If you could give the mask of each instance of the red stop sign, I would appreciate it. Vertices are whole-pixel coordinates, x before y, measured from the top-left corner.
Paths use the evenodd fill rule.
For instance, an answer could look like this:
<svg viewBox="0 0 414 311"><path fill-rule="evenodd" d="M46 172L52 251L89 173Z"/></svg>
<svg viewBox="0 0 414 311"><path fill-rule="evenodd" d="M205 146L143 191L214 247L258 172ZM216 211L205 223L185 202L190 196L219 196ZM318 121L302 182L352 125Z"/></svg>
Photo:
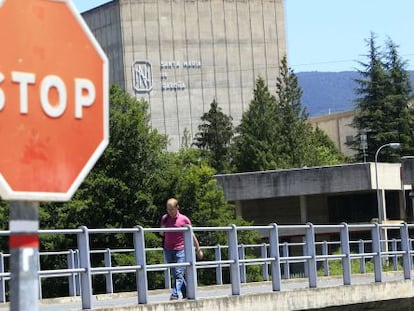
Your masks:
<svg viewBox="0 0 414 311"><path fill-rule="evenodd" d="M108 102L108 62L104 53L80 15L70 1L54 0L0 0L0 101L0 195L3 199L43 201L64 201L69 200L107 146L109 137Z"/></svg>

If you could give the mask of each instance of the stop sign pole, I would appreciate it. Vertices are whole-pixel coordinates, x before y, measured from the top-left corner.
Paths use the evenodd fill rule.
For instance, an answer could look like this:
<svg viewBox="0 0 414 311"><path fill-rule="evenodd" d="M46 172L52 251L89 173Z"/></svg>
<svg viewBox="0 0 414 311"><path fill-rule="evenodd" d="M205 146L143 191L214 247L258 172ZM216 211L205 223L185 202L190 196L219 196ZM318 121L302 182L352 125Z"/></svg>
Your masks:
<svg viewBox="0 0 414 311"><path fill-rule="evenodd" d="M109 141L109 114L108 59L83 19L70 0L0 0L0 42L5 43L0 50L0 194L1 199L10 201L9 223L10 271L10 311L37 311L39 294L39 202L68 201L73 195L104 151ZM81 307L91 308L90 304Z"/></svg>
<svg viewBox="0 0 414 311"><path fill-rule="evenodd" d="M37 300L39 299L39 280L38 276L39 266L38 258L39 246L39 238L38 234L39 224L39 204L36 202L12 201L10 204L10 211L9 226L10 230L9 245L11 258L10 263L11 276L10 285L10 310L15 311L19 311L38 310Z"/></svg>

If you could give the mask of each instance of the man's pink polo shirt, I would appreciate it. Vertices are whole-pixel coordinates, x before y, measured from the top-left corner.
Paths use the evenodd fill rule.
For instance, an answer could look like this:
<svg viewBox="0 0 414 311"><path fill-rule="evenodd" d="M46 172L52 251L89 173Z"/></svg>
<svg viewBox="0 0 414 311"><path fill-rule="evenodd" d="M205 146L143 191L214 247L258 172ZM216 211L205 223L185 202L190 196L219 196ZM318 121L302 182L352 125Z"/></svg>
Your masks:
<svg viewBox="0 0 414 311"><path fill-rule="evenodd" d="M164 239L164 249L171 250L180 250L184 249L184 237L183 232L165 232ZM170 217L167 213L161 218L161 224L166 227L182 227L186 225L192 225L190 220L186 215L180 214L177 210L177 214L175 218Z"/></svg>

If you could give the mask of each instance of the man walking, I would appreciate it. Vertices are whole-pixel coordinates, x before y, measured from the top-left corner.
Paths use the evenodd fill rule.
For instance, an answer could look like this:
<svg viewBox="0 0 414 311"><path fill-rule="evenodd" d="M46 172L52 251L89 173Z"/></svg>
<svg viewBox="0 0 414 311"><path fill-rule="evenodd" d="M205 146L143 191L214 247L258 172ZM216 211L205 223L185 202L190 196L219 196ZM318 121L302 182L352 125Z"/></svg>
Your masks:
<svg viewBox="0 0 414 311"><path fill-rule="evenodd" d="M167 263L181 263L185 261L184 242L184 236L183 232L166 232L160 234L164 236L164 241L163 246L165 259ZM170 198L166 204L167 214L163 215L161 219L161 228L173 228L182 227L186 225L191 225L191 222L189 218L179 212L179 208L178 201L174 198ZM179 299L180 292L183 298L186 298L186 290L185 267L173 267L173 274L175 283L169 300L175 300ZM196 254L198 259L203 259L203 254L200 248L199 243L195 235L193 235L193 242L196 249Z"/></svg>

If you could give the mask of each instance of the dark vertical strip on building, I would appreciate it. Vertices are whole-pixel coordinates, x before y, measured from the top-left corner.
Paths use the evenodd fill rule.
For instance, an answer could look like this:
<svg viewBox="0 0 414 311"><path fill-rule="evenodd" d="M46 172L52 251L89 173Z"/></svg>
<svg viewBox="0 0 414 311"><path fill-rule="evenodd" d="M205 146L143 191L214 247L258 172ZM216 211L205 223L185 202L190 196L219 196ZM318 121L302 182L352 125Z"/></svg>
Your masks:
<svg viewBox="0 0 414 311"><path fill-rule="evenodd" d="M239 62L239 66L240 76L239 74L240 80L240 87L241 99L242 103L241 104L242 110L244 113L244 103L243 80L242 63L241 44L240 37L239 18L239 11L238 4L239 0L236 0L235 3L236 8L236 12L237 18L236 17L237 25L237 32L238 46Z"/></svg>
<svg viewBox="0 0 414 311"><path fill-rule="evenodd" d="M265 12L264 10L264 6L263 1L267 1L265 0L261 0L261 5L262 19L263 35L263 40L264 40L263 44L265 59L265 70L266 80L266 84L269 84L268 65L267 54L267 45L266 34L265 15L263 14L268 14L271 12Z"/></svg>
<svg viewBox="0 0 414 311"><path fill-rule="evenodd" d="M149 59L148 46L148 38L147 25L147 21L145 5L145 1L142 1L142 8L144 23L144 28L145 46L145 59L147 60ZM152 117L152 109L151 92L149 92L148 95L148 100L149 112ZM152 118L150 118L150 123L152 127Z"/></svg>
<svg viewBox="0 0 414 311"><path fill-rule="evenodd" d="M132 60L134 63L135 59L135 40L133 23L132 8L131 0L128 3L129 9L128 11L130 20L131 38L131 44ZM134 90L135 98L138 99L138 94ZM132 71L132 65L134 64L128 64L130 70Z"/></svg>
<svg viewBox="0 0 414 311"><path fill-rule="evenodd" d="M200 24L200 20L199 15L200 17L199 5L199 1L201 0L197 0L197 17L198 33L199 57L201 64L200 72L201 78L200 76L201 81L202 101L203 113L207 112L206 111L205 106L205 102L204 83L204 65L202 57L201 48L201 43Z"/></svg>
<svg viewBox="0 0 414 311"><path fill-rule="evenodd" d="M210 6L210 16L212 20L210 24L211 25L212 41L213 66L214 84L214 98L217 99L217 84L216 71L216 67L215 52L216 54L215 47L215 37L214 26L213 19L214 21L213 13L212 0L209 0Z"/></svg>
<svg viewBox="0 0 414 311"><path fill-rule="evenodd" d="M170 6L170 10L171 30L171 36L173 55L173 59L176 60L175 42L174 35L175 31L174 22L174 13L173 15L174 9L173 0L169 0ZM177 90L174 91L175 97L176 108L177 126L178 136L178 140L179 148L181 145L181 134L180 127L179 108L179 104L178 99ZM174 81L177 81L177 74L176 72L177 68L174 68Z"/></svg>
<svg viewBox="0 0 414 311"><path fill-rule="evenodd" d="M157 15L158 19L157 17L158 24L157 22L158 30L158 35L159 53L159 64L161 64L162 60L162 53L161 34L160 16L159 5L159 1L156 1ZM160 89L161 93L162 100L163 114L164 130L164 134L168 135L167 130L166 120L165 105L165 101L164 92L161 90Z"/></svg>
<svg viewBox="0 0 414 311"><path fill-rule="evenodd" d="M190 130L191 138L193 135L193 125L192 104L192 99L190 89L191 91L191 80L189 67L187 66L186 70L187 74L188 84L186 88L186 90L188 94L189 105L190 123ZM184 62L189 60L189 51L188 47L189 41L188 43L187 20L187 8L186 4L187 2L186 0L182 3L184 3L184 16L185 36L186 60L185 58Z"/></svg>
<svg viewBox="0 0 414 311"><path fill-rule="evenodd" d="M222 6L224 17L223 21L224 25L225 47L226 53L226 64L227 90L228 99L229 115L231 115L231 99L230 90L231 92L229 73L229 64L228 57L229 59L228 44L227 26L226 21L226 10L225 1L227 0L222 0Z"/></svg>
<svg viewBox="0 0 414 311"><path fill-rule="evenodd" d="M278 60L277 69L277 75L280 76L280 59L281 61L279 50L280 50L279 43L279 32L277 18L278 15L277 0L273 1L275 9L274 8L275 20L275 29L276 33L277 51L276 59Z"/></svg>
<svg viewBox="0 0 414 311"><path fill-rule="evenodd" d="M254 90L256 79L255 69L254 54L253 34L251 11L251 0L247 0L249 9L248 12L249 17L250 35L251 48L252 66L252 84Z"/></svg>

